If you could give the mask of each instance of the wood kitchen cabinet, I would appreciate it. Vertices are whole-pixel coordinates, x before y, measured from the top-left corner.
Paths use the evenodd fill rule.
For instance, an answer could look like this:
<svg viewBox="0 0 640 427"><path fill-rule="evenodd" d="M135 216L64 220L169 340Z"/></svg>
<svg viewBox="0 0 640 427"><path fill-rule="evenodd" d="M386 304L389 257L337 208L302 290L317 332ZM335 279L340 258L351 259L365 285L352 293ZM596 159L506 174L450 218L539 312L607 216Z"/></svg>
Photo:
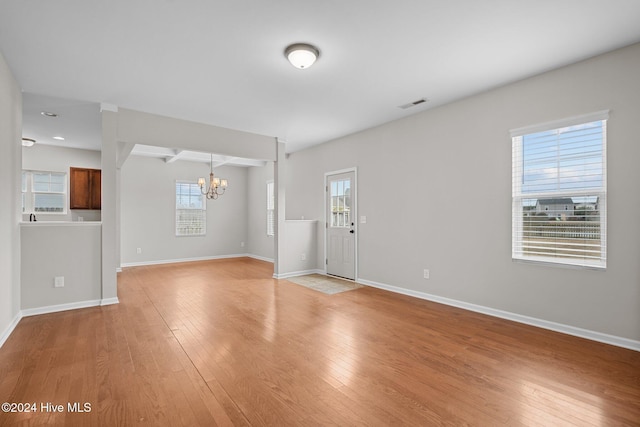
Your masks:
<svg viewBox="0 0 640 427"><path fill-rule="evenodd" d="M70 209L78 209L97 210L101 209L101 170L97 169L78 168L70 167Z"/></svg>

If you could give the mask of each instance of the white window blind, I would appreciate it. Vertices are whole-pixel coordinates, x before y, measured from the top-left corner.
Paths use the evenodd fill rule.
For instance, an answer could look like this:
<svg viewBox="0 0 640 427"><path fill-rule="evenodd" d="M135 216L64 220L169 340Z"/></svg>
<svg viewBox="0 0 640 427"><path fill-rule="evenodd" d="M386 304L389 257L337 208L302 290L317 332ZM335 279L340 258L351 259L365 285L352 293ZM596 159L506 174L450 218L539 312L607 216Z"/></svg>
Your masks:
<svg viewBox="0 0 640 427"><path fill-rule="evenodd" d="M27 208L26 205L27 185L27 173L26 171L22 171L21 178L22 203L22 213L26 213Z"/></svg>
<svg viewBox="0 0 640 427"><path fill-rule="evenodd" d="M22 171L22 212L62 214L66 214L67 210L67 178L66 173L62 172L36 171Z"/></svg>
<svg viewBox="0 0 640 427"><path fill-rule="evenodd" d="M269 180L266 185L266 196L267 222L266 224L267 236L274 236L275 232L275 205L274 182Z"/></svg>
<svg viewBox="0 0 640 427"><path fill-rule="evenodd" d="M199 236L206 235L206 202L197 183L191 182L177 181L175 189L176 199L176 223L175 221L176 236Z"/></svg>
<svg viewBox="0 0 640 427"><path fill-rule="evenodd" d="M589 115L512 131L512 258L517 259L602 268L606 267L606 127L608 112L600 112Z"/></svg>

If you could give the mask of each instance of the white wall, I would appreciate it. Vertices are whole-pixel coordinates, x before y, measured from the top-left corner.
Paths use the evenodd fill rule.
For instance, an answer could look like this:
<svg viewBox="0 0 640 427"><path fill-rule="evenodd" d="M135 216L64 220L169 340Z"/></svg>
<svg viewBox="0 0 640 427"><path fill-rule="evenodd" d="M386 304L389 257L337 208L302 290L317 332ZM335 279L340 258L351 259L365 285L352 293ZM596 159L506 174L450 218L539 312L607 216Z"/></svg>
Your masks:
<svg viewBox="0 0 640 427"><path fill-rule="evenodd" d="M199 123L122 108L117 112L117 137L120 142L152 145L171 148L176 148L176 143L179 142L180 148L194 151L209 152L240 157L273 161L276 157L276 140L272 137Z"/></svg>
<svg viewBox="0 0 640 427"><path fill-rule="evenodd" d="M323 218L323 173L357 166L359 215L367 215L367 223L359 225L359 279L397 287L408 291L442 297L633 340L640 341L640 193L637 188L640 178L638 135L640 131L640 43L633 46L550 72L290 155L287 164L287 217ZM562 268L511 262L511 129L592 112L611 109L608 132L608 266L606 271ZM318 268L322 268L323 245L322 230L319 226ZM432 271L429 281L422 278L425 267Z"/></svg>
<svg viewBox="0 0 640 427"><path fill-rule="evenodd" d="M291 276L316 272L317 246L317 241L318 235L316 230L318 221L314 220L286 220L283 224L280 237L282 246L281 251L282 256L280 273L276 277L281 278Z"/></svg>
<svg viewBox="0 0 640 427"><path fill-rule="evenodd" d="M98 305L101 298L101 225L95 222L70 223L56 224L38 222L23 224L21 228L21 306L23 310L43 309L50 310L52 306L78 303ZM59 276L64 277L64 287L54 287L54 278Z"/></svg>
<svg viewBox="0 0 640 427"><path fill-rule="evenodd" d="M121 253L123 266L157 262L204 258L247 253L247 168L223 166L213 169L217 176L229 179L229 187L220 199L207 201L207 236L175 237L175 180L197 181L198 176L208 180L209 164L184 161L168 163L161 159L130 156L121 170ZM143 253L137 254L136 249L141 248Z"/></svg>
<svg viewBox="0 0 640 427"><path fill-rule="evenodd" d="M0 346L2 345L19 319L20 307L20 237L19 228L21 200L20 185L21 175L20 168L21 160L22 99L21 91L1 53L0 54L0 196L3 200L0 204Z"/></svg>
<svg viewBox="0 0 640 427"><path fill-rule="evenodd" d="M59 172L63 172L67 174L67 214L58 214L38 213L37 216L38 221L77 221L78 217L82 217L84 221L100 221L100 210L73 210L69 209L70 190L69 173L70 167L76 167L97 169L101 169L101 153L98 151L59 147L47 145L37 144L31 147L24 147L22 150L22 168L26 170L37 170ZM23 221L29 221L29 215L23 215Z"/></svg>
<svg viewBox="0 0 640 427"><path fill-rule="evenodd" d="M248 169L248 216L247 231L248 237L247 252L254 256L268 260L273 260L274 256L274 236L267 236L266 231L266 196L266 185L267 181L273 181L274 177L274 166L273 162L268 162L266 166L260 167L252 167Z"/></svg>

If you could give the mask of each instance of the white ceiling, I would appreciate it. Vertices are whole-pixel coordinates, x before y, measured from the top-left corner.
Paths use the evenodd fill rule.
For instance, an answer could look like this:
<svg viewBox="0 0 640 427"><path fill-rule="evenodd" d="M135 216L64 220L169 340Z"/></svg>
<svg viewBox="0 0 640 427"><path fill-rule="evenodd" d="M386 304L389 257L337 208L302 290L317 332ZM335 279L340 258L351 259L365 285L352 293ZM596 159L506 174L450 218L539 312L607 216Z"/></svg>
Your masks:
<svg viewBox="0 0 640 427"><path fill-rule="evenodd" d="M65 107L72 111L84 104L93 111L102 103L281 138L291 152L431 108L476 93L640 41L640 0L544 0L528 1L500 0L237 0L117 0L101 1L1 0L0 5L0 49L25 93L82 101ZM283 58L286 45L297 42L312 43L320 49L320 58L312 68L298 71ZM25 115L25 132L41 107L29 104L28 97L24 108L36 108ZM429 102L405 110L397 107L425 97Z"/></svg>
<svg viewBox="0 0 640 427"><path fill-rule="evenodd" d="M23 137L34 139L40 144L51 145L74 148L96 150L101 150L101 117L99 104L92 102L76 101L54 97L23 93ZM57 118L43 115L43 112L56 114ZM65 137L64 141L52 139L57 136Z"/></svg>

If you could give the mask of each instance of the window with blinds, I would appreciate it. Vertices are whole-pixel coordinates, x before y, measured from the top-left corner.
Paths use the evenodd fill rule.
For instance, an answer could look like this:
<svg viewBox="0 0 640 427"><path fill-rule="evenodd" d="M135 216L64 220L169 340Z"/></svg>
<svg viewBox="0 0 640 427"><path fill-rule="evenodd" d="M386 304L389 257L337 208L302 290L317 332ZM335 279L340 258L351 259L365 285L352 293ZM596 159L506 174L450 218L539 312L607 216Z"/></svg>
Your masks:
<svg viewBox="0 0 640 427"><path fill-rule="evenodd" d="M67 214L67 173L43 171L30 171L26 170L22 172L22 213Z"/></svg>
<svg viewBox="0 0 640 427"><path fill-rule="evenodd" d="M175 186L176 204L176 217L175 228L176 236L199 236L206 235L206 202L197 183L189 182L177 181Z"/></svg>
<svg viewBox="0 0 640 427"><path fill-rule="evenodd" d="M275 232L275 205L274 182L269 180L266 185L266 196L267 222L266 224L267 236L274 236Z"/></svg>
<svg viewBox="0 0 640 427"><path fill-rule="evenodd" d="M526 260L600 268L606 268L606 125L609 113L605 111L566 120L518 129L511 131L512 141L512 259Z"/></svg>

